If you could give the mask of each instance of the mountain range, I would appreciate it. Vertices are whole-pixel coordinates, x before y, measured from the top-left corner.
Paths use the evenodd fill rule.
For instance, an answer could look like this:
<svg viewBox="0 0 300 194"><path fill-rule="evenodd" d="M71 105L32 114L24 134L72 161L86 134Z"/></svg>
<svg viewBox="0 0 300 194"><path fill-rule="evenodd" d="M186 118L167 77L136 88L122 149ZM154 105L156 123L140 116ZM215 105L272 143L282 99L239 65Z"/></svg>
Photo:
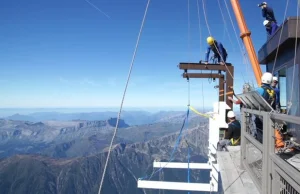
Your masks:
<svg viewBox="0 0 300 194"><path fill-rule="evenodd" d="M3 117L3 119L13 120L26 121L37 122L53 120L58 121L82 120L87 120L91 121L96 120L105 120L117 117L118 113L111 111L106 111L102 112L96 112L76 113L72 113L50 112L37 112L24 115L17 113L7 117ZM162 111L151 113L153 112L141 111L123 111L121 114L121 119L125 120L129 125L135 125L148 124L158 122L168 121L173 120L177 120L183 117L185 113L184 111Z"/></svg>
<svg viewBox="0 0 300 194"><path fill-rule="evenodd" d="M31 155L17 155L0 161L0 191L4 194L36 194L40 193L55 194L66 194L70 193L75 194L97 193L107 154L107 152L102 152L97 154L85 157L66 159L55 159L43 156ZM153 171L152 164L153 160L164 161L168 161L178 135L178 133L176 133L142 143L125 144L121 143L115 145L112 151L101 193L106 194L145 194L158 194L162 191L137 188L137 179L146 175L150 175ZM188 145L183 140L174 154L174 161L186 162L188 154L186 146L190 147L190 162L207 162L206 158L208 141L208 135L204 128L195 128L188 131L184 136L188 143ZM186 170L170 169L164 169L154 174L151 180L177 181L187 182L187 174ZM191 173L191 182L201 182L208 183L209 179L209 171L205 170L193 170ZM173 193L178 194L187 192L179 192L165 190L164 193L169 194Z"/></svg>
<svg viewBox="0 0 300 194"><path fill-rule="evenodd" d="M48 120L28 121L8 119L0 119L0 194L38 193L61 194L97 193L107 154L108 147L116 125L116 118L112 117L102 120L84 120L75 116L70 120ZM185 112L160 112L148 117L153 123L129 125L126 120L121 119L119 123L117 136L116 136L104 182L103 188L101 193L106 194L135 194L144 193L151 194L166 193L187 193L181 192L137 189L137 179L153 172L153 160L168 161L175 144L178 133L182 126L185 116ZM207 162L208 126L208 119L190 113L188 125L184 127L182 140L174 155L174 161L187 162L187 146L190 146L190 162ZM150 180L180 181L186 182L188 173L184 170L164 169L154 175ZM191 175L191 182L209 182L209 172L205 170L192 170ZM140 118L138 114L137 118L131 117L132 121Z"/></svg>

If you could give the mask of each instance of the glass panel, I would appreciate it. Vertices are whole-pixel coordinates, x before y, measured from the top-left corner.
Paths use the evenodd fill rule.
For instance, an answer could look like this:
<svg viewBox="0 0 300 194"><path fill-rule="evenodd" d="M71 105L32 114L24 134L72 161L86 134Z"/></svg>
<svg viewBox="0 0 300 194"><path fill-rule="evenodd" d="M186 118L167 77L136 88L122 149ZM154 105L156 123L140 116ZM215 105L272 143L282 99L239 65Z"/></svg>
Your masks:
<svg viewBox="0 0 300 194"><path fill-rule="evenodd" d="M287 110L289 115L300 116L299 111L299 65L297 64L286 68L286 86L288 90L285 92L287 92L286 94L287 100L286 98L287 104ZM293 71L295 71L294 77L294 81L293 78ZM289 109L289 104L291 101L291 105ZM293 85L293 90L292 88Z"/></svg>
<svg viewBox="0 0 300 194"><path fill-rule="evenodd" d="M280 90L280 104L282 109L286 109L286 79L285 75L284 75L284 76L279 75L279 82L278 86ZM284 71L283 69L284 73L285 74L285 69Z"/></svg>

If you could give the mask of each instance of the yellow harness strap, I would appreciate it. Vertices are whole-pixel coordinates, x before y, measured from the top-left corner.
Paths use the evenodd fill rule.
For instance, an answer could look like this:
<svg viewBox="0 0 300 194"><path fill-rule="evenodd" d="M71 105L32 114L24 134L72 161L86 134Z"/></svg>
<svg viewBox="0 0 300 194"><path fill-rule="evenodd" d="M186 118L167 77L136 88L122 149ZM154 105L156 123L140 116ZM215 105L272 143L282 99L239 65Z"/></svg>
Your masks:
<svg viewBox="0 0 300 194"><path fill-rule="evenodd" d="M201 116L208 118L210 118L214 119L212 116L198 112L196 109L190 106L189 105L190 110L191 110L195 113Z"/></svg>
<svg viewBox="0 0 300 194"><path fill-rule="evenodd" d="M231 137L231 144L234 146L239 142L240 138L240 136L238 139L234 141L233 137L232 139Z"/></svg>

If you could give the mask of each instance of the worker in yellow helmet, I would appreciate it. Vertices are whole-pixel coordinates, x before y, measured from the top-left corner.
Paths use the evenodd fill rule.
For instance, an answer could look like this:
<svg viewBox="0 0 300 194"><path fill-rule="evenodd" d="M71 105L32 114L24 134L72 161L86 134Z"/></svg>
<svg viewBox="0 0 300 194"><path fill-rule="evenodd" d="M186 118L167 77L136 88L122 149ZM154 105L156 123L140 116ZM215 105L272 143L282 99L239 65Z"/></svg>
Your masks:
<svg viewBox="0 0 300 194"><path fill-rule="evenodd" d="M205 61L203 62L206 64L208 63L210 51L212 50L214 54L214 58L217 58L219 63L222 65L224 65L224 61L226 63L227 54L226 50L223 46L221 42L216 41L213 37L209 36L207 39L207 43L208 45L205 57Z"/></svg>

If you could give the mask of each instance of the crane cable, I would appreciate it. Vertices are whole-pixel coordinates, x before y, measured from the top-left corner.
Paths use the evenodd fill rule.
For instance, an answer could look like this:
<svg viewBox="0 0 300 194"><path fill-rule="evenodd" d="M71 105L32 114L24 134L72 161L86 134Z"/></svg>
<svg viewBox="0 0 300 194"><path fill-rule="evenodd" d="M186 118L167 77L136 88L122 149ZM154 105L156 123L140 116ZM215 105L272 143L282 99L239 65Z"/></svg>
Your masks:
<svg viewBox="0 0 300 194"><path fill-rule="evenodd" d="M183 123L178 136L171 154L169 159L164 166L159 168L159 169L155 171L153 170L148 180L150 180L155 174L159 172L172 161L176 150L178 147L180 143L183 130L187 122L187 126L188 124L189 112L190 108L192 111L192 107L190 107L190 84L189 79L187 76L188 88L188 105L186 116L184 119ZM188 1L188 6L187 4L188 10L188 49L190 52L190 15L189 4L189 0ZM141 180L148 178L148 175L145 176L138 179Z"/></svg>
<svg viewBox="0 0 300 194"><path fill-rule="evenodd" d="M202 54L202 48L201 50L202 44L202 36L201 27L200 12L199 4L199 0L195 1L197 2L197 7L198 23L199 33L200 39L199 37L200 43L199 41L200 45L200 54ZM202 101L202 112L205 112L204 107L204 95L203 84L203 80L201 80L201 85ZM201 72L202 74L202 69Z"/></svg>
<svg viewBox="0 0 300 194"><path fill-rule="evenodd" d="M221 59L224 64L224 65L226 68L232 79L234 80L234 78L232 74L229 70L227 66L225 60L224 62L223 55L222 57L218 48L215 43L215 42L213 43ZM208 31L211 37L212 35L212 33L211 33L207 18L206 12L205 9L205 3L204 1L206 0L202 0L203 7L204 17Z"/></svg>
<svg viewBox="0 0 300 194"><path fill-rule="evenodd" d="M243 48L240 42L240 40L238 36L237 31L234 25L233 20L230 13L227 2L225 1L227 0L224 0L225 8L226 6L227 13L229 17L233 30L234 31L237 43L238 43L241 54L243 57L246 64L246 71L249 73L248 69L249 67L249 59L246 54L247 53L243 52ZM249 78L250 77L249 75L248 73Z"/></svg>
<svg viewBox="0 0 300 194"><path fill-rule="evenodd" d="M231 46L232 46L234 51L235 51L234 47L233 42L231 39L231 37L228 30L227 25L224 14L223 13L220 2L220 0L216 0L218 1L218 4L222 18L224 25L224 32L226 33L227 31L228 38L231 44Z"/></svg>
<svg viewBox="0 0 300 194"><path fill-rule="evenodd" d="M135 48L130 66L129 72L124 91L121 103L120 108L117 119L116 124L114 131L113 137L112 137L105 164L101 180L98 192L98 194L102 193L101 192L102 187L108 163L111 151L113 145L114 139L116 135L120 118L125 97L127 89L131 75L132 70L136 54L138 48L139 42L143 28L147 14L149 5L151 0L148 0L144 14L142 22L137 39L136 46L135 44Z"/></svg>
<svg viewBox="0 0 300 194"><path fill-rule="evenodd" d="M287 107L287 114L289 113L291 105L292 105L293 94L294 88L294 83L295 73L296 65L297 51L298 37L297 39L298 35L298 31L299 17L298 19L299 14L300 0L298 0L297 3L299 5L295 6L297 7L297 13L296 30L296 37L295 42L294 59L293 70L292 83L291 88L290 101L288 102L289 104Z"/></svg>
<svg viewBox="0 0 300 194"><path fill-rule="evenodd" d="M284 23L286 16L288 8L289 2L289 0L287 0L286 4L285 11L282 24L281 27L280 35L279 40L277 46L276 53L274 61L272 70L272 74L274 73L275 67L277 60L279 49L279 48L281 41L283 31L284 27Z"/></svg>

